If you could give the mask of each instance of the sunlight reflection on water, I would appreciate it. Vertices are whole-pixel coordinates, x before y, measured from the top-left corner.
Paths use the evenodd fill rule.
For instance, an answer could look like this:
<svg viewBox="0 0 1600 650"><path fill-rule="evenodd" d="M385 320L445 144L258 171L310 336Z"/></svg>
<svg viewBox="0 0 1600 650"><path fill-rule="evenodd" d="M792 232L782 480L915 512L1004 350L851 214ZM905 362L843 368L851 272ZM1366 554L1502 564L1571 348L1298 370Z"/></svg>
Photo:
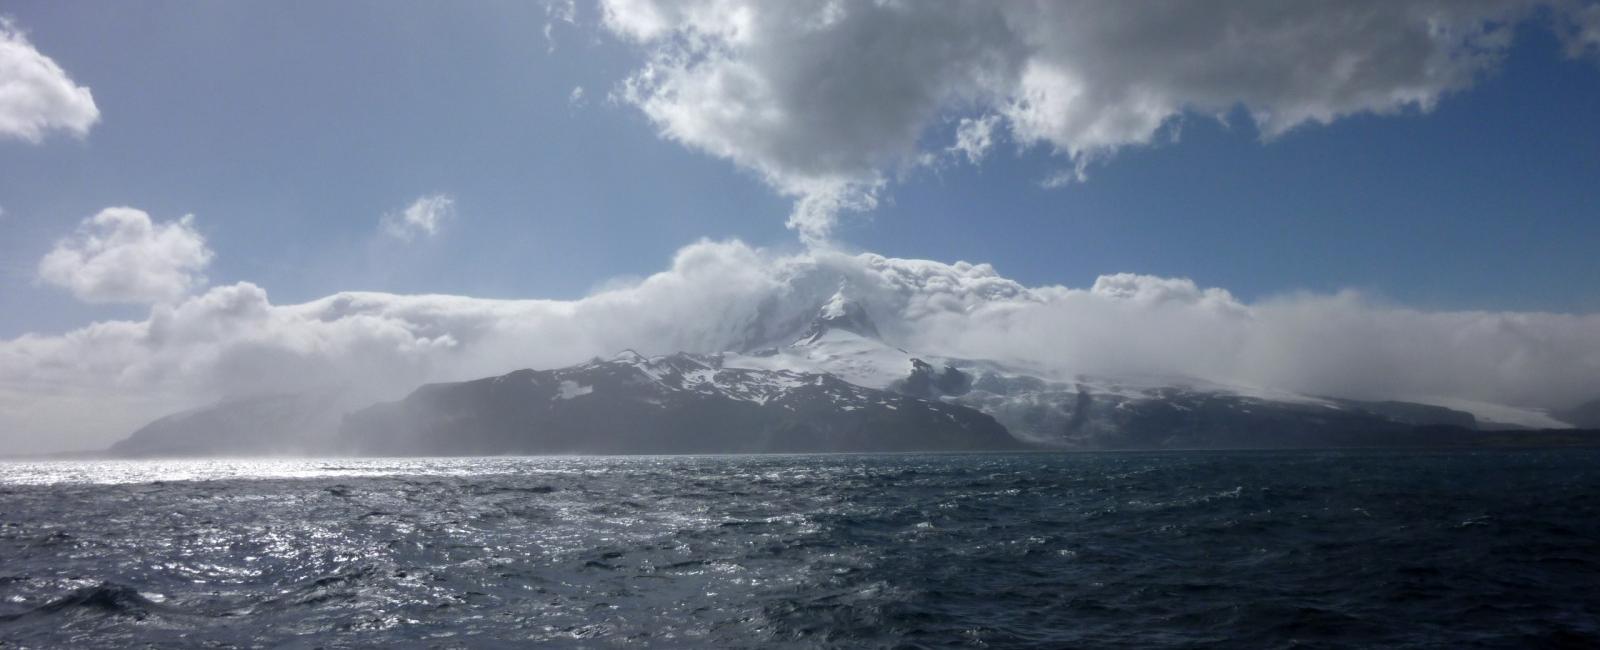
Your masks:
<svg viewBox="0 0 1600 650"><path fill-rule="evenodd" d="M32 647L129 647L425 646L447 637L468 645L662 644L672 646L942 646L957 638L991 646L1122 647L1237 645L1592 647L1600 635L1589 594L1600 575L1597 451L1501 453L1367 452L419 458L0 462L0 642Z"/></svg>
<svg viewBox="0 0 1600 650"><path fill-rule="evenodd" d="M573 465L572 457L508 458L359 458L154 459L14 461L0 461L0 485L102 484L107 485L146 483L161 481L201 481L251 479L297 479L396 476L476 476L512 473L568 473L581 470Z"/></svg>

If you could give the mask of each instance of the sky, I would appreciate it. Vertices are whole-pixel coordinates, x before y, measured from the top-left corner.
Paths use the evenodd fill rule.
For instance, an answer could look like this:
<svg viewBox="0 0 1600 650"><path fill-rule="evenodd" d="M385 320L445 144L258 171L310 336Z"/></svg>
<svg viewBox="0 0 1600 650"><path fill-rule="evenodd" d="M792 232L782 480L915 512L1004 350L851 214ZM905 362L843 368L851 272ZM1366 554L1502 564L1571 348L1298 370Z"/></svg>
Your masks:
<svg viewBox="0 0 1600 650"><path fill-rule="evenodd" d="M734 344L730 328L774 295L792 296L795 277L846 277L879 289L906 342L1051 361L1067 369L1175 371L1328 393L1469 399L1560 409L1600 391L1600 5L1587 2L1110 3L611 1L565 3L259 2L54 3L22 1L0 4L0 452L101 446L156 415L243 393L291 390L310 376L393 386L560 363L625 347L707 349Z"/></svg>

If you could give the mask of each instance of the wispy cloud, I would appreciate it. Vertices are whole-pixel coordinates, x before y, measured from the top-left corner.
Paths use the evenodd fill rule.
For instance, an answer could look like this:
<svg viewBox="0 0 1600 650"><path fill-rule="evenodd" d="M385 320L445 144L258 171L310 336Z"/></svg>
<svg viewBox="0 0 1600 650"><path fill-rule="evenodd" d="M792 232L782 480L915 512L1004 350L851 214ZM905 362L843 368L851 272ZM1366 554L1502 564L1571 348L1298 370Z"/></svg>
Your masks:
<svg viewBox="0 0 1600 650"><path fill-rule="evenodd" d="M570 25L575 22L577 9L575 0L546 0L545 7L546 21L542 29L542 34L545 40L547 48L547 53L554 53L557 48L555 36L555 28L558 22Z"/></svg>
<svg viewBox="0 0 1600 650"><path fill-rule="evenodd" d="M455 216L455 200L446 194L432 194L418 198L401 211L384 215L380 221L381 229L390 236L406 241L414 240L420 236L430 237L438 233L443 224Z"/></svg>

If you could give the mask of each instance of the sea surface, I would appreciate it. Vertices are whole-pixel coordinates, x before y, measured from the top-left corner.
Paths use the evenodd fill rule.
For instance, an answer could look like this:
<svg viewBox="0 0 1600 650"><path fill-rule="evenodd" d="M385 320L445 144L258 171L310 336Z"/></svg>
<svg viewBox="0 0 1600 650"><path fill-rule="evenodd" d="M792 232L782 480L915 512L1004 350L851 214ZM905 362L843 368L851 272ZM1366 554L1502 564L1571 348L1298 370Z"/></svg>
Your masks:
<svg viewBox="0 0 1600 650"><path fill-rule="evenodd" d="M37 462L0 463L0 647L506 647L519 645L717 647L771 646L1174 647L1600 647L1600 451L1015 454Z"/></svg>

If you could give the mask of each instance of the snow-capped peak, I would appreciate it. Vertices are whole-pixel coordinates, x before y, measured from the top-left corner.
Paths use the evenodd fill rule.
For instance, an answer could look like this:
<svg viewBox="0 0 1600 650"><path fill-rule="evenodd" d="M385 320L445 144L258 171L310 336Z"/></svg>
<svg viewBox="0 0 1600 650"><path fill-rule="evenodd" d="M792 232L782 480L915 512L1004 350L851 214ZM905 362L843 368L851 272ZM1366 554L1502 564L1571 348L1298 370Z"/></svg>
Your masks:
<svg viewBox="0 0 1600 650"><path fill-rule="evenodd" d="M795 344L800 345L817 342L832 331L849 332L862 337L877 340L881 338L880 332L861 303L849 297L847 292L848 286L841 283L840 287L820 309L808 328Z"/></svg>
<svg viewBox="0 0 1600 650"><path fill-rule="evenodd" d="M826 319L839 319L844 318L850 313L850 308L853 304L844 294L842 286L822 308L819 314L819 318Z"/></svg>
<svg viewBox="0 0 1600 650"><path fill-rule="evenodd" d="M613 356L612 360L625 363L638 363L647 362L648 358L633 349L624 349Z"/></svg>

